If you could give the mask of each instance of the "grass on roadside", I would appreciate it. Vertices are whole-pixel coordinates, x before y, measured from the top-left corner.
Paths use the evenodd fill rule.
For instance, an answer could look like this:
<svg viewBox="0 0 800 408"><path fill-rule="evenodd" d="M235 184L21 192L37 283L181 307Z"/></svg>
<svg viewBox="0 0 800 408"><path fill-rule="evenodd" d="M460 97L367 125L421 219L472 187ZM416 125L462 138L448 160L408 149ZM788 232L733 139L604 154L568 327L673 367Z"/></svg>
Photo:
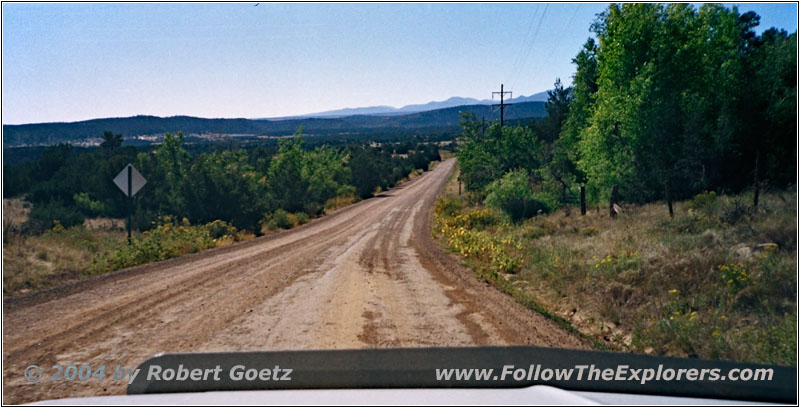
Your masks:
<svg viewBox="0 0 800 408"><path fill-rule="evenodd" d="M91 229L83 225L65 229L58 223L50 230L42 234L33 236L11 233L4 235L3 260L3 295L8 296L48 288L87 277L141 264L162 260L215 247L228 245L236 241L250 239L254 235L239 231L229 224L219 220L203 225L190 225L187 220L179 221L165 216L153 230L134 234L132 244L128 246L126 233L119 228Z"/></svg>
<svg viewBox="0 0 800 408"><path fill-rule="evenodd" d="M206 249L229 245L237 241L251 238L253 234L241 233L234 227L225 221L218 220L202 225L192 226L185 217L180 223L173 217L166 216L162 218L156 227L142 233L135 237L130 245L124 244L94 257L91 264L84 272L88 275L99 274L129 267L163 260L201 251Z"/></svg>
<svg viewBox="0 0 800 408"><path fill-rule="evenodd" d="M694 200L676 203L676 217L670 220L662 203L625 207L623 214L613 219L603 212L592 211L584 217L574 208L568 217L562 211L532 218L516 225L499 213L481 206L471 206L465 196L455 196L450 188L436 203L435 231L449 248L463 256L476 273L527 306L552 318L566 328L573 327L599 347L655 354L795 365L797 320L796 205L794 192L764 194L757 212L747 205L748 196L718 196L713 193L699 194Z"/></svg>
<svg viewBox="0 0 800 408"><path fill-rule="evenodd" d="M93 258L104 252L110 251L125 243L125 233L121 231L91 231L83 227L75 227L68 229L51 231L35 236L25 236L10 234L5 240L3 248L3 296L28 292L49 287L80 278L91 264Z"/></svg>

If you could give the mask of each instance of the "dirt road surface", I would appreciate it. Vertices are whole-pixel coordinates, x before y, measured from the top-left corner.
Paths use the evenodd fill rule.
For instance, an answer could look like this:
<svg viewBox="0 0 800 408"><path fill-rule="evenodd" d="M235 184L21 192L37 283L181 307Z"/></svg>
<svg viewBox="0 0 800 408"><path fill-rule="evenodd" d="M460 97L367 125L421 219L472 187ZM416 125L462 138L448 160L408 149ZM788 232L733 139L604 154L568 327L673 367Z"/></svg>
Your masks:
<svg viewBox="0 0 800 408"><path fill-rule="evenodd" d="M301 227L231 246L122 271L26 297L5 300L3 312L3 403L20 403L54 398L125 393L125 385L108 379L77 382L55 382L44 379L34 385L25 381L22 371L33 363L48 371L53 364L101 366L134 368L153 354L164 352L273 350L526 344L579 348L585 347L580 340L473 277L454 257L442 251L430 234L433 202L453 169L454 160L448 160L421 176L394 189L314 221Z"/></svg>

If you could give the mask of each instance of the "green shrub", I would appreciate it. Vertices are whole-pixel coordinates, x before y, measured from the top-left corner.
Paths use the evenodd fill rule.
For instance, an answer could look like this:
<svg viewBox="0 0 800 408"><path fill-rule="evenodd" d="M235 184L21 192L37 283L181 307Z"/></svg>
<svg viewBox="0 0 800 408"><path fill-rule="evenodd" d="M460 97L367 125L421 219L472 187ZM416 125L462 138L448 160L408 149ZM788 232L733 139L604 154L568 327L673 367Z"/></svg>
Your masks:
<svg viewBox="0 0 800 408"><path fill-rule="evenodd" d="M300 213L311 214L316 215L322 213L324 209L324 204L316 202L309 202L302 207L303 211L296 211L295 216Z"/></svg>
<svg viewBox="0 0 800 408"><path fill-rule="evenodd" d="M284 228L286 229L290 229L295 227L299 225L299 221L295 213L288 213L286 217L288 221L288 228Z"/></svg>
<svg viewBox="0 0 800 408"><path fill-rule="evenodd" d="M24 223L22 229L23 233L34 234L40 234L50 229L54 226L54 222L57 221L65 228L82 224L84 220L84 215L74 208L64 206L59 202L52 202L42 205L34 206L29 215L29 219Z"/></svg>
<svg viewBox="0 0 800 408"><path fill-rule="evenodd" d="M292 223L289 219L289 213L282 209L277 209L272 215L271 222L271 226L282 229L288 229L292 227Z"/></svg>
<svg viewBox="0 0 800 408"><path fill-rule="evenodd" d="M473 210L457 218L459 220L463 220L463 226L470 229L481 230L491 226L497 225L501 220L498 213L495 211L487 209L476 209L478 210Z"/></svg>
<svg viewBox="0 0 800 408"><path fill-rule="evenodd" d="M102 202L98 200L92 200L87 192L77 193L73 196L76 205L82 212L88 216L94 216L99 215L105 213L107 209L106 205Z"/></svg>
<svg viewBox="0 0 800 408"><path fill-rule="evenodd" d="M485 201L487 206L499 209L509 216L512 221L518 222L538 214L548 212L547 204L535 198L528 183L528 173L524 170L517 170L506 173L502 178L491 183L487 188L487 195Z"/></svg>
<svg viewBox="0 0 800 408"><path fill-rule="evenodd" d="M354 195L348 196L338 196L330 199L326 201L324 205L324 209L325 213L329 213L354 203L358 201L358 197Z"/></svg>
<svg viewBox="0 0 800 408"><path fill-rule="evenodd" d="M751 278L745 266L741 264L732 264L728 265L718 265L717 268L720 273L720 279L724 285L731 294L736 294L751 283Z"/></svg>
<svg viewBox="0 0 800 408"><path fill-rule="evenodd" d="M272 230L277 229L290 229L306 223L311 219L306 212L299 211L295 213L291 213L281 209L275 211L272 215L268 216L262 221L262 225L268 229Z"/></svg>
<svg viewBox="0 0 800 408"><path fill-rule="evenodd" d="M707 215L714 215L719 213L720 207L720 199L714 191L708 191L696 195L689 204L689 208L692 210L701 212Z"/></svg>
<svg viewBox="0 0 800 408"><path fill-rule="evenodd" d="M231 224L221 220L216 220L212 222L205 225L208 230L210 235L213 239L217 239L221 238L225 236L233 236L237 233L237 229Z"/></svg>
<svg viewBox="0 0 800 408"><path fill-rule="evenodd" d="M302 225L308 222L309 220L309 215L303 212L298 212L294 214L294 215L297 221L298 225Z"/></svg>
<svg viewBox="0 0 800 408"><path fill-rule="evenodd" d="M741 197L737 197L728 201L721 209L721 220L726 223L733 225L749 218L752 212L752 207L743 201Z"/></svg>
<svg viewBox="0 0 800 408"><path fill-rule="evenodd" d="M329 213L338 209L357 202L359 199L356 188L350 185L341 185L336 192L336 197L331 198L326 201L323 207L324 213Z"/></svg>
<svg viewBox="0 0 800 408"><path fill-rule="evenodd" d="M436 201L434 205L434 209L436 214L440 214L449 217L456 215L463 207L460 201L443 197L439 197Z"/></svg>
<svg viewBox="0 0 800 408"><path fill-rule="evenodd" d="M467 213L448 217L442 212L436 212L435 217L435 227L445 238L449 247L465 257L487 262L489 267L484 277L491 279L497 279L498 273L509 274L517 273L521 269L523 262L522 258L509 252L510 247L517 249L511 239L500 238L492 232L483 230L487 226L493 224L497 219L492 210L484 208L473 210ZM441 211L447 206L442 204L436 207Z"/></svg>
<svg viewBox="0 0 800 408"><path fill-rule="evenodd" d="M355 197L357 193L357 189L354 186L350 185L342 185L338 187L336 191L336 195L340 197L345 196L350 196Z"/></svg>
<svg viewBox="0 0 800 408"><path fill-rule="evenodd" d="M185 218L180 224L172 217L162 217L156 227L134 238L131 245L122 244L115 250L101 255L95 258L87 271L90 275L162 260L215 247L215 242L210 233L210 224L203 226L191 226ZM221 221L214 227L219 231L223 229Z"/></svg>
<svg viewBox="0 0 800 408"><path fill-rule="evenodd" d="M59 234L65 231L66 230L60 222L59 220L54 220L53 222L53 226L50 230L49 232L53 234Z"/></svg>
<svg viewBox="0 0 800 408"><path fill-rule="evenodd" d="M540 203L543 207L541 209L543 213L547 213L559 208L561 205L558 197L548 192L536 192L532 194L533 200Z"/></svg>
<svg viewBox="0 0 800 408"><path fill-rule="evenodd" d="M796 361L797 349L797 314L796 310L787 314L775 324L765 327L761 327L758 332L759 336L754 343L762 345L760 353L761 360L773 364L786 364L789 362Z"/></svg>

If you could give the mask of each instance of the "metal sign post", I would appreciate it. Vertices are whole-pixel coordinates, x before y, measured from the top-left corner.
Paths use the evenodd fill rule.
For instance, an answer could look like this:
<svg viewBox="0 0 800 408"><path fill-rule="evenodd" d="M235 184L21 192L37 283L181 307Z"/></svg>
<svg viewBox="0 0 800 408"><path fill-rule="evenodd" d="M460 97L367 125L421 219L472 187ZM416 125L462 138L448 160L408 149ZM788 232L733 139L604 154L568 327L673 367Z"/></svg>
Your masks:
<svg viewBox="0 0 800 408"><path fill-rule="evenodd" d="M133 203L133 197L146 183L146 179L129 163L113 180L118 187L130 200L128 204L128 220L127 224L128 240L128 244L131 245L131 238Z"/></svg>

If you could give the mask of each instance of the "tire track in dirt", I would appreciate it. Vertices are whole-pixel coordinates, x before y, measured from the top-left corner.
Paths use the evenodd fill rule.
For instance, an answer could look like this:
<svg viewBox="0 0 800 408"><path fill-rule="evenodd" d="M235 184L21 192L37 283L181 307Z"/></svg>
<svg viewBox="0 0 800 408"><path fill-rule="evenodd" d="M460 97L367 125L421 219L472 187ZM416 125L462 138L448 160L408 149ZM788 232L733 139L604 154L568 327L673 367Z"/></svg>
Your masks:
<svg viewBox="0 0 800 408"><path fill-rule="evenodd" d="M127 318L132 323L140 323L148 318L140 313L153 310L157 306L161 308L168 308L185 300L176 295L183 293L189 293L203 287L208 287L227 279L237 271L231 267L236 263L240 264L235 266L247 268L271 258L282 252L290 250L294 247L301 246L301 241L292 243L252 255L248 254L249 258L243 263L238 259L222 259L215 262L198 267L193 275L183 280L170 282L165 288L158 290L143 297L132 297L126 302L117 306L112 310L106 310L98 307L100 314L73 326L66 328L22 349L10 353L7 358L12 359L33 349L41 349L41 343L47 344L57 342L81 340L97 331L116 325L123 324ZM210 278L204 277L203 273L214 270L224 270L224 274L217 274ZM73 337L68 340L64 333L73 333ZM74 335L78 332L86 333L75 339Z"/></svg>

